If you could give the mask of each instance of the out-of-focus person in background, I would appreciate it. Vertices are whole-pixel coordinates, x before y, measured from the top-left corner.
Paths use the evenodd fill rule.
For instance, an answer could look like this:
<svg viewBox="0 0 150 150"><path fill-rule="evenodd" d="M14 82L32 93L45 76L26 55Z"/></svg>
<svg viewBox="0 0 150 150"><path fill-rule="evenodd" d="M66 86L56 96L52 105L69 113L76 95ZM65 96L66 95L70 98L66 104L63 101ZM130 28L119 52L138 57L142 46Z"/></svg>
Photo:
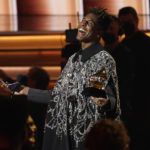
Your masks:
<svg viewBox="0 0 150 150"><path fill-rule="evenodd" d="M129 48L132 52L134 57L134 72L133 87L132 94L131 107L132 113L130 117L129 119L128 117L127 127L129 131L129 133L131 137L131 145L133 150L142 149L146 149L149 147L150 131L150 118L148 114L150 114L150 110L149 108L150 104L149 95L149 88L148 88L150 81L150 75L149 71L150 61L149 57L150 41L150 37L145 34L144 32L140 31L138 27L139 19L136 10L132 7L124 7L119 10L118 15L124 31L125 37L122 41L122 45L123 44Z"/></svg>
<svg viewBox="0 0 150 150"><path fill-rule="evenodd" d="M44 128L46 115L47 109L47 104L40 102L42 103L38 103L30 101L29 104L29 113L33 119L37 128L36 145L37 149L40 150L41 150L43 141ZM42 68L38 66L34 66L30 68L27 74L27 82L26 84L28 87L37 89L46 90L48 87L50 81L50 77L47 71Z"/></svg>
<svg viewBox="0 0 150 150"><path fill-rule="evenodd" d="M102 36L104 43L104 48L112 55L116 62L116 68L118 77L119 89L120 100L121 112L121 118L124 123L128 122L128 120L130 116L131 103L132 97L133 83L134 65L134 58L132 53L131 50L121 43L120 42L120 35L122 35L122 30L119 19L115 16L111 15L105 18L103 33Z"/></svg>

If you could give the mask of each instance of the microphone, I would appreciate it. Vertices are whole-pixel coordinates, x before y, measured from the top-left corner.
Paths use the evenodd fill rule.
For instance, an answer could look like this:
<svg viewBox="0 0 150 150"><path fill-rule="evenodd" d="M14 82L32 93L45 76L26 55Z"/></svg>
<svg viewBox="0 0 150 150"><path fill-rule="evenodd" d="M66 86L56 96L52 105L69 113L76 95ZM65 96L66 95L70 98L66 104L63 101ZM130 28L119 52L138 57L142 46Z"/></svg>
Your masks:
<svg viewBox="0 0 150 150"><path fill-rule="evenodd" d="M17 76L16 82L12 83L7 83L6 81L6 83L8 87L11 91L15 91L18 92L24 88L24 85L28 84L27 83L27 79L28 79L26 75L20 75L22 74L18 75L18 78Z"/></svg>
<svg viewBox="0 0 150 150"><path fill-rule="evenodd" d="M18 92L23 89L23 86L17 81L18 82L10 83L11 84L5 83L7 84L9 89L12 91L17 91Z"/></svg>

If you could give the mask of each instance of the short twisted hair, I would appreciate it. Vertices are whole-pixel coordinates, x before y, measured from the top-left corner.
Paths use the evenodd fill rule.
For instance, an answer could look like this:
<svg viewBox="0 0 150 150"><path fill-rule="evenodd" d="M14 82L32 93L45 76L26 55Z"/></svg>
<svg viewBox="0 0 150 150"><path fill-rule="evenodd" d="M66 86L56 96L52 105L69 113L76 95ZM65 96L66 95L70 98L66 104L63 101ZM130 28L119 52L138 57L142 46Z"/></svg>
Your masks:
<svg viewBox="0 0 150 150"><path fill-rule="evenodd" d="M96 17L97 15L97 22L100 30L102 31L103 30L105 26L105 22L106 18L110 17L110 15L105 11L108 9L100 7L99 7L96 7L92 8L89 10L87 14L91 14L90 13L95 15Z"/></svg>

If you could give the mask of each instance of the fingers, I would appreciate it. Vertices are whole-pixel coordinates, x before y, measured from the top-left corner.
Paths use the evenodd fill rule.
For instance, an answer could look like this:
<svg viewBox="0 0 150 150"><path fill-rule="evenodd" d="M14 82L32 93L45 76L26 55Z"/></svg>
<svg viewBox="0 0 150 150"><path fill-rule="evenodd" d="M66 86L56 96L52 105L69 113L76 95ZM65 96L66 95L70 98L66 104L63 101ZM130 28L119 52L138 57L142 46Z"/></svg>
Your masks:
<svg viewBox="0 0 150 150"><path fill-rule="evenodd" d="M20 92L14 92L14 95L22 95L22 93Z"/></svg>
<svg viewBox="0 0 150 150"><path fill-rule="evenodd" d="M23 89L18 92L16 91L15 90L14 95L28 95L29 87L24 87Z"/></svg>
<svg viewBox="0 0 150 150"><path fill-rule="evenodd" d="M95 102L97 102L95 103L101 107L103 107L108 101L108 99L104 98L99 98L91 96L91 99Z"/></svg>
<svg viewBox="0 0 150 150"><path fill-rule="evenodd" d="M0 86L4 88L8 88L8 86L4 81L0 79Z"/></svg>
<svg viewBox="0 0 150 150"><path fill-rule="evenodd" d="M10 89L4 84L1 82L0 87L0 95L7 96L9 96L11 93Z"/></svg>

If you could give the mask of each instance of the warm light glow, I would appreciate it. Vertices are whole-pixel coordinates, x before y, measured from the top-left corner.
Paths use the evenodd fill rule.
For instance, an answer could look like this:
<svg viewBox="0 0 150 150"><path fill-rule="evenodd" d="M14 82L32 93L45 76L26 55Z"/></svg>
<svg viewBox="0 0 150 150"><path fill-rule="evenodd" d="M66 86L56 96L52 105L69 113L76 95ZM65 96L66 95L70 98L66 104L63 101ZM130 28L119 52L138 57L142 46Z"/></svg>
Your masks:
<svg viewBox="0 0 150 150"><path fill-rule="evenodd" d="M150 32L146 32L146 36L147 34L150 38Z"/></svg>
<svg viewBox="0 0 150 150"><path fill-rule="evenodd" d="M26 36L0 36L0 49L4 50L5 49L19 50L24 49L55 49L61 49L66 44L65 39L66 38L65 35L28 35Z"/></svg>
<svg viewBox="0 0 150 150"><path fill-rule="evenodd" d="M16 0L0 0L0 22L1 20L0 25L0 31L16 31L18 30L17 9L17 5Z"/></svg>
<svg viewBox="0 0 150 150"><path fill-rule="evenodd" d="M0 15L17 15L17 5L16 0L0 0Z"/></svg>

